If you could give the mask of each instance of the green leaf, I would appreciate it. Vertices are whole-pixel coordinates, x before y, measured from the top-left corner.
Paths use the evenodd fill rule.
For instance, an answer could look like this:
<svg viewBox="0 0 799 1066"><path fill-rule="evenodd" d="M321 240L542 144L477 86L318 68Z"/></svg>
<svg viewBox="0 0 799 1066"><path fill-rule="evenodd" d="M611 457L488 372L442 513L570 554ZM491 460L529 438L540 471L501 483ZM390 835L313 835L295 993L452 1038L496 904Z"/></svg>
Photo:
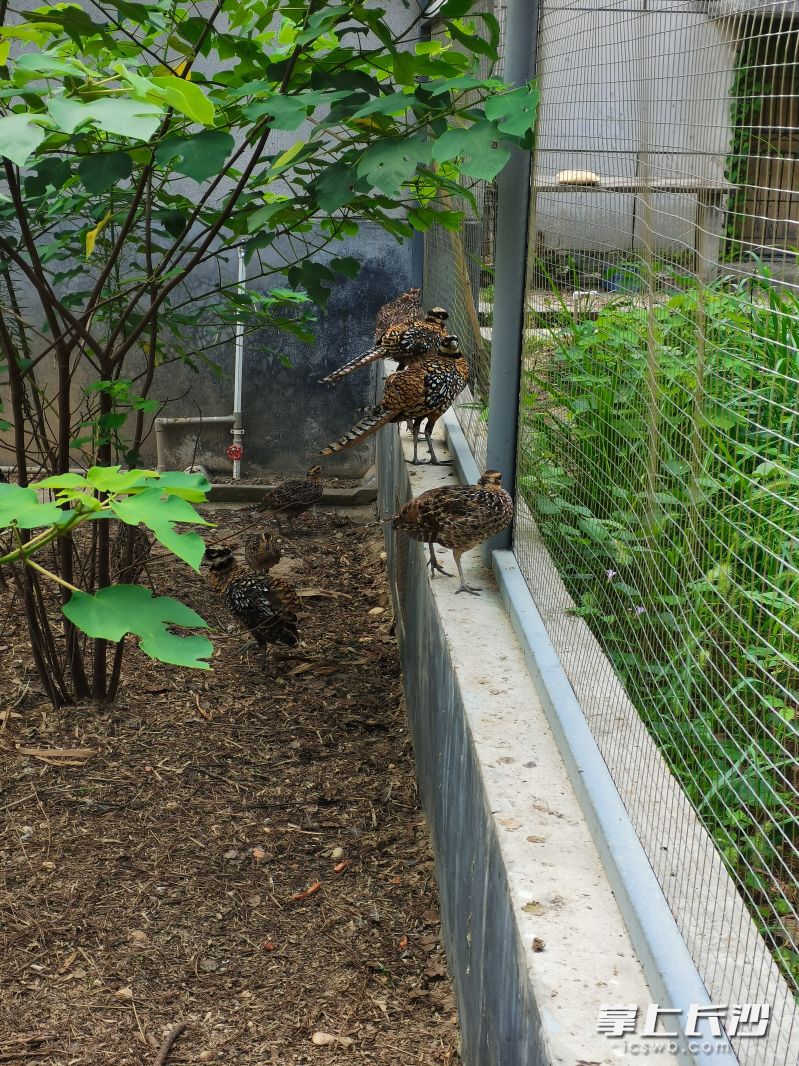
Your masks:
<svg viewBox="0 0 799 1066"><path fill-rule="evenodd" d="M172 471L162 473L157 483L157 487L163 494L176 496L193 503L205 502L212 485L203 474ZM142 482L147 486L150 482Z"/></svg>
<svg viewBox="0 0 799 1066"><path fill-rule="evenodd" d="M159 145L156 151L156 162L160 165L171 164L177 172L200 182L218 174L223 169L225 161L234 148L234 139L230 134L222 130L207 130L190 137L174 135L165 138Z"/></svg>
<svg viewBox="0 0 799 1066"><path fill-rule="evenodd" d="M82 78L90 71L82 64L73 60L68 60L61 57L46 53L26 53L19 56L14 65L15 70L21 70L32 75L39 74L46 76L54 75L61 76L74 76Z"/></svg>
<svg viewBox="0 0 799 1066"><path fill-rule="evenodd" d="M88 470L86 476L88 481L96 490L117 494L130 492L134 488L139 491L159 476L157 471L137 469L121 471L119 465L109 467L93 467Z"/></svg>
<svg viewBox="0 0 799 1066"><path fill-rule="evenodd" d="M414 85L416 70L416 58L412 53L405 51L398 51L393 55L392 59L394 79L397 84L404 85Z"/></svg>
<svg viewBox="0 0 799 1066"><path fill-rule="evenodd" d="M430 160L431 144L418 136L413 136L409 138L381 141L374 144L367 150L357 168L358 175L389 196L396 195L404 183L412 178L419 164Z"/></svg>
<svg viewBox="0 0 799 1066"><path fill-rule="evenodd" d="M269 127L276 130L294 131L304 122L313 105L305 96L288 96L276 94L265 100L260 99L247 106L244 110L245 116L252 121L256 121L266 115L270 116ZM319 94L306 94L311 95L316 99Z"/></svg>
<svg viewBox="0 0 799 1066"><path fill-rule="evenodd" d="M314 187L318 204L325 213L332 214L348 203L357 198L359 194L359 183L352 167L342 163L335 163L325 168Z"/></svg>
<svg viewBox="0 0 799 1066"><path fill-rule="evenodd" d="M161 488L156 485L133 496L112 501L109 508L121 519L132 526L142 523L149 527L161 543L198 572L205 548L203 541L196 532L179 533L174 529L175 522L208 525L197 513L189 502L177 495L164 496Z"/></svg>
<svg viewBox="0 0 799 1066"><path fill-rule="evenodd" d="M149 80L160 89L167 104L194 121L207 126L213 125L215 114L215 109L213 104L196 84L185 79L172 75L164 77L155 77Z"/></svg>
<svg viewBox="0 0 799 1066"><path fill-rule="evenodd" d="M58 157L38 158L34 166L35 174L26 175L24 185L26 196L35 197L45 195L49 186L59 191L69 179L71 171L69 161Z"/></svg>
<svg viewBox="0 0 799 1066"><path fill-rule="evenodd" d="M461 157L460 168L465 174L483 180L492 180L506 164L510 156L510 149L504 146L496 147L495 142L496 132L491 122L484 121L467 128L449 130L439 137L433 146L433 158L439 162Z"/></svg>
<svg viewBox="0 0 799 1066"><path fill-rule="evenodd" d="M11 114L0 119L0 155L5 157L18 166L23 166L38 146L46 138L46 131L34 121L32 116L25 114Z"/></svg>
<svg viewBox="0 0 799 1066"><path fill-rule="evenodd" d="M73 516L71 511L62 509L54 503L40 503L35 489L0 483L0 528L7 528L13 525L23 529L30 529L55 525L63 525L72 520Z"/></svg>
<svg viewBox="0 0 799 1066"><path fill-rule="evenodd" d="M101 130L135 140L148 141L160 125L163 109L153 104L133 99L117 97L98 100L86 106L85 111Z"/></svg>
<svg viewBox="0 0 799 1066"><path fill-rule="evenodd" d="M83 476L73 473L66 473L49 477L34 483L34 487L38 489L84 489L89 487L87 480Z"/></svg>
<svg viewBox="0 0 799 1066"><path fill-rule="evenodd" d="M540 92L532 86L525 86L507 93L490 97L485 103L485 115L496 123L499 131L523 138L534 127Z"/></svg>
<svg viewBox="0 0 799 1066"><path fill-rule="evenodd" d="M469 13L474 5L475 0L447 0L436 12L435 17L443 19L460 17Z"/></svg>
<svg viewBox="0 0 799 1066"><path fill-rule="evenodd" d="M91 120L91 115L85 105L76 100L59 95L50 97L47 101L47 108L58 129L68 134L72 134L80 125Z"/></svg>
<svg viewBox="0 0 799 1066"><path fill-rule="evenodd" d="M141 650L154 659L180 666L202 669L208 669L208 663L201 661L212 656L213 648L208 638L197 636L180 636L171 632L168 627L175 625L187 628L208 628L207 624L195 611L170 597L153 597L149 590L137 585L121 584L101 589L93 596L77 590L63 608L64 614L74 625L91 637L119 641L129 632L138 637Z"/></svg>
<svg viewBox="0 0 799 1066"><path fill-rule="evenodd" d="M127 153L119 151L103 152L84 157L78 164L78 173L81 181L88 192L95 194L103 193L117 184L129 178L132 173L133 167L132 159Z"/></svg>

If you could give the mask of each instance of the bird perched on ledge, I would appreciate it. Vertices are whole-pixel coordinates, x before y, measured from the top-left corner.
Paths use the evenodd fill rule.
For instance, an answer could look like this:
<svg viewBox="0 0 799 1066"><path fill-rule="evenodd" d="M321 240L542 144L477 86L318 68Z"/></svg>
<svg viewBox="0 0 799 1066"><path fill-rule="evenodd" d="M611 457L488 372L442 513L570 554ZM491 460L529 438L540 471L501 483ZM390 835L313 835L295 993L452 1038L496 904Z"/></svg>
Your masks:
<svg viewBox="0 0 799 1066"><path fill-rule="evenodd" d="M446 322L449 316L444 308L434 307L422 318L398 323L389 327L382 335L374 347L320 380L324 383L334 382L347 375L382 358L390 358L397 362L400 370L414 362L434 354L440 341L446 334Z"/></svg>
<svg viewBox="0 0 799 1066"><path fill-rule="evenodd" d="M414 450L412 463L418 464L418 437L421 424L426 418L425 435L432 465L444 465L445 461L438 461L432 442L432 430L438 418L446 411L468 382L469 368L460 350L457 337L448 335L440 339L436 356L411 364L404 369L391 374L386 380L382 400L344 436L322 450L321 454L328 455L350 447L370 436L385 424L412 421Z"/></svg>
<svg viewBox="0 0 799 1066"><path fill-rule="evenodd" d="M320 480L322 469L319 465L310 468L305 479L289 479L267 491L261 503L256 507L256 511L265 511L280 515L284 514L289 516L292 525L295 517L311 508L321 501L323 493L323 487Z"/></svg>
<svg viewBox="0 0 799 1066"><path fill-rule="evenodd" d="M428 544L432 576L437 571L451 577L435 559L434 543L452 549L460 580L458 592L479 593L479 588L467 585L463 575L461 561L463 553L502 530L510 523L513 515L513 502L511 496L501 487L501 473L487 469L475 485L459 486L444 486L428 490L405 504L391 520L394 529L407 533L411 538Z"/></svg>
<svg viewBox="0 0 799 1066"><path fill-rule="evenodd" d="M381 306L376 315L374 339L378 342L382 336L390 327L403 323L408 324L413 321L423 317L424 313L420 301L420 291L418 287L407 290L393 300Z"/></svg>
<svg viewBox="0 0 799 1066"><path fill-rule="evenodd" d="M247 571L235 560L231 548L226 546L212 546L205 549L204 562L210 564L209 583L235 617L243 624L262 651L261 666L265 668L269 644L281 644L294 647L299 641L296 615L284 602L277 588L276 582L266 574Z"/></svg>

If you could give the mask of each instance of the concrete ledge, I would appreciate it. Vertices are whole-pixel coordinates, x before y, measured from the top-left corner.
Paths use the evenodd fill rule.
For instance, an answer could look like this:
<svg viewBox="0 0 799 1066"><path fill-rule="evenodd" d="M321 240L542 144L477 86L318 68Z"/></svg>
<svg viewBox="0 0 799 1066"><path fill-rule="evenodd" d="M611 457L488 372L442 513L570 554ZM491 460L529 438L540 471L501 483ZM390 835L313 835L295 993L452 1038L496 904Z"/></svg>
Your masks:
<svg viewBox="0 0 799 1066"><path fill-rule="evenodd" d="M489 570L480 565L478 548L464 559L466 578L485 589L479 598L455 595L456 581L429 577L424 546L387 530L387 545L410 725L416 756L420 794L433 838L442 908L442 925L459 1005L463 1061L469 1066L611 1066L636 1060L625 1039L610 1039L596 1032L601 1005L638 1005L640 1020L657 997L647 984L509 620ZM394 427L381 431L378 447L380 514L390 514L411 495L455 478L445 467L407 467ZM674 1054L644 1040L647 1061L663 1066L679 1061Z"/></svg>

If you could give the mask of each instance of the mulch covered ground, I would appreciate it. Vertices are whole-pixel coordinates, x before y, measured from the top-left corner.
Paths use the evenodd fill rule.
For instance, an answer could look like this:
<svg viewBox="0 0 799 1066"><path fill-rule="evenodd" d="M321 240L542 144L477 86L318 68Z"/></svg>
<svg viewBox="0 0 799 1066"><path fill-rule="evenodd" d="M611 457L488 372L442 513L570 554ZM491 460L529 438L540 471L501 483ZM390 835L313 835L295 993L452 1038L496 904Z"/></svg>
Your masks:
<svg viewBox="0 0 799 1066"><path fill-rule="evenodd" d="M214 627L213 672L189 672L163 666L131 650L121 697L111 708L83 706L53 711L38 692L23 627L9 591L0 593L0 967L0 1062L52 1066L161 1066L167 1032L187 1023L165 1058L168 1065L209 1062L231 1064L458 1063L455 1007L440 940L433 864L425 824L417 802L378 530L330 513L301 517L279 569L303 591L302 644L272 679L261 672L258 652L242 651L244 638L203 582L182 565L155 565L151 572L159 594L175 594L200 612ZM207 540L223 537L250 520L250 512L218 509L209 515L220 524Z"/></svg>

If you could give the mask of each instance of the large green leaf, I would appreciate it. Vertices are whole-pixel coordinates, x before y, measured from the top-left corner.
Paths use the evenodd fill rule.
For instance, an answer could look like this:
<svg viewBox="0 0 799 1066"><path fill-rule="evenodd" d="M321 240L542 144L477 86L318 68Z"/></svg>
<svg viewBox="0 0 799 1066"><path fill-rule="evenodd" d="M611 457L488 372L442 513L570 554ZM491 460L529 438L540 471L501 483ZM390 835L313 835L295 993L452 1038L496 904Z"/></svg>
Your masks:
<svg viewBox="0 0 799 1066"><path fill-rule="evenodd" d="M154 104L139 100L121 97L97 100L86 106L86 111L100 129L106 132L135 140L146 141L150 139L160 124L163 109Z"/></svg>
<svg viewBox="0 0 799 1066"><path fill-rule="evenodd" d="M138 490L151 480L158 477L158 472L151 470L135 469L122 471L118 465L109 467L93 467L88 470L86 476L89 483L97 490L112 493L127 493L134 487Z"/></svg>
<svg viewBox="0 0 799 1066"><path fill-rule="evenodd" d="M76 100L60 95L50 97L47 101L47 107L50 114L57 127L62 131L71 135L80 125L90 121L92 117L86 105Z"/></svg>
<svg viewBox="0 0 799 1066"><path fill-rule="evenodd" d="M33 488L25 488L15 485L0 483L0 528L7 528L13 525L23 529L28 529L66 524L74 518L71 511L62 509L54 503L41 503L36 492Z"/></svg>
<svg viewBox="0 0 799 1066"><path fill-rule="evenodd" d="M174 471L161 473L157 486L162 493L176 496L193 503L205 502L212 485L203 474ZM290 294L297 297L297 294Z"/></svg>
<svg viewBox="0 0 799 1066"><path fill-rule="evenodd" d="M83 78L90 71L83 64L78 62L47 53L26 53L19 56L14 64L15 70L20 70L27 74L49 76L70 76Z"/></svg>
<svg viewBox="0 0 799 1066"><path fill-rule="evenodd" d="M170 631L168 627L175 625L187 628L208 628L207 624L195 611L170 597L153 597L149 590L137 585L121 584L101 589L93 596L77 590L63 608L64 614L77 627L91 637L117 641L130 632L138 637L141 650L154 659L180 666L202 669L209 669L208 662L201 661L212 656L213 648L208 638L198 636L180 636Z"/></svg>
<svg viewBox="0 0 799 1066"><path fill-rule="evenodd" d="M200 182L218 174L223 167L228 156L232 152L235 142L230 134L221 130L207 130L190 137L175 135L165 138L159 145L156 151L156 162L161 165L171 164L177 172Z"/></svg>
<svg viewBox="0 0 799 1066"><path fill-rule="evenodd" d="M119 151L113 152L102 152L85 157L78 163L78 173L82 183L88 192L95 194L103 193L131 176L133 168L132 160L129 154Z"/></svg>
<svg viewBox="0 0 799 1066"><path fill-rule="evenodd" d="M510 149L505 146L496 146L496 130L491 122L483 121L469 127L449 130L436 140L433 147L433 158L440 162L460 157L460 170L468 175L483 180L492 180L504 166L510 157Z"/></svg>
<svg viewBox="0 0 799 1066"><path fill-rule="evenodd" d="M484 107L486 116L497 124L497 128L502 132L523 138L534 126L540 93L534 86L523 86L508 93L495 95L487 100Z"/></svg>
<svg viewBox="0 0 799 1066"><path fill-rule="evenodd" d="M419 164L430 160L431 145L419 136L414 136L409 138L381 141L374 144L367 150L357 168L358 175L389 196L396 195L404 183L412 178Z"/></svg>
<svg viewBox="0 0 799 1066"><path fill-rule="evenodd" d="M18 166L24 165L38 146L46 138L46 131L34 121L34 117L26 114L12 114L0 118L0 155L5 157Z"/></svg>
<svg viewBox="0 0 799 1066"><path fill-rule="evenodd" d="M26 195L32 197L44 195L49 187L60 190L69 179L71 171L69 161L56 157L47 157L37 159L34 166L35 174L26 175L24 185Z"/></svg>
<svg viewBox="0 0 799 1066"><path fill-rule="evenodd" d="M167 104L175 110L185 115L194 121L207 126L213 125L215 113L214 105L197 85L185 79L171 75L164 77L155 77L149 80L160 90Z"/></svg>
<svg viewBox="0 0 799 1066"><path fill-rule="evenodd" d="M176 495L165 496L160 487L154 486L132 496L112 501L109 508L122 520L131 525L145 524L161 543L198 572L205 548L202 538L194 532L179 533L175 528L175 523L210 524L200 517L189 502Z"/></svg>
<svg viewBox="0 0 799 1066"><path fill-rule="evenodd" d="M250 120L255 121L266 115L270 116L269 123L270 128L287 131L295 131L305 120L319 94L312 93L298 96L287 96L276 94L266 99L259 99L246 107L243 112Z"/></svg>

